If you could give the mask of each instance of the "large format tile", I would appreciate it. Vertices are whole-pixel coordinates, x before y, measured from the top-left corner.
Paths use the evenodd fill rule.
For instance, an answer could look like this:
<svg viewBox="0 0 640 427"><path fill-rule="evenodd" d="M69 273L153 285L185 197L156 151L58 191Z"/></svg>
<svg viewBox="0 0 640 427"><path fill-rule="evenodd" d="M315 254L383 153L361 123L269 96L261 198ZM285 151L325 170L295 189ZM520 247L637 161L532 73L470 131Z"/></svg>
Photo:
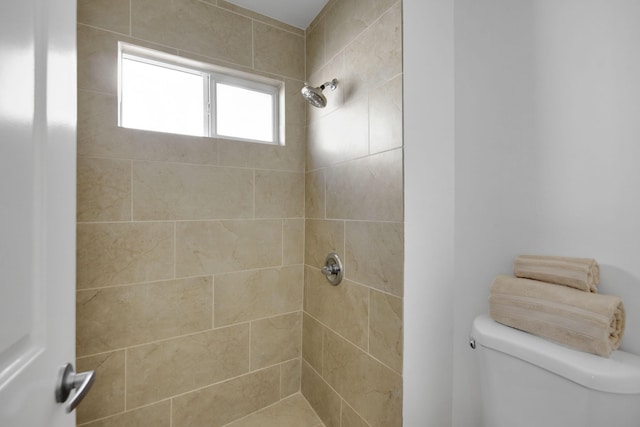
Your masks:
<svg viewBox="0 0 640 427"><path fill-rule="evenodd" d="M402 17L400 1L376 22L369 27L345 48L346 68L346 75L350 82L355 98L364 95L371 89L388 80L402 72Z"/></svg>
<svg viewBox="0 0 640 427"><path fill-rule="evenodd" d="M77 30L77 46L78 54L77 73L78 89L82 89L103 92L116 95L117 91L117 79L118 43L120 36L112 33L84 25L78 25Z"/></svg>
<svg viewBox="0 0 640 427"><path fill-rule="evenodd" d="M176 397L173 401L172 427L218 427L240 418L274 403L279 400L279 366L269 368L255 372Z"/></svg>
<svg viewBox="0 0 640 427"><path fill-rule="evenodd" d="M130 26L130 15L129 0L78 0L77 5L77 22L89 25L120 33L129 34Z"/></svg>
<svg viewBox="0 0 640 427"><path fill-rule="evenodd" d="M369 292L367 288L345 279L337 286L332 286L318 270L306 266L305 275L304 306L305 312L317 319L358 346L366 350L368 345L368 328Z"/></svg>
<svg viewBox="0 0 640 427"><path fill-rule="evenodd" d="M325 331L323 378L373 427L393 427L402 425L402 377L393 371L372 358L367 354L330 331Z"/></svg>
<svg viewBox="0 0 640 427"><path fill-rule="evenodd" d="M303 282L303 273L302 266L290 266L286 267L266 269L216 275L214 290L214 323L216 327L288 313L299 310L302 304Z"/></svg>
<svg viewBox="0 0 640 427"><path fill-rule="evenodd" d="M285 79L285 84L284 88L285 92L285 119L287 125L295 125L304 128L306 125L306 102L300 92L303 86L303 79Z"/></svg>
<svg viewBox="0 0 640 427"><path fill-rule="evenodd" d="M369 427L369 424L365 421L347 404L343 401L342 408L342 427Z"/></svg>
<svg viewBox="0 0 640 427"><path fill-rule="evenodd" d="M183 222L177 223L176 230L176 273L177 277L207 274L214 274L240 270L244 270L278 266L282 264L282 220L236 220L234 221L205 221Z"/></svg>
<svg viewBox="0 0 640 427"><path fill-rule="evenodd" d="M257 170L255 173L255 218L300 218L304 217L304 193L305 189L304 176L303 172L293 172L267 171Z"/></svg>
<svg viewBox="0 0 640 427"><path fill-rule="evenodd" d="M171 407L169 399L165 401L141 408L129 411L101 420L82 425L82 427L147 427L151 426L156 427L170 427L170 419Z"/></svg>
<svg viewBox="0 0 640 427"><path fill-rule="evenodd" d="M80 355L97 353L131 346L204 330L212 327L212 277L201 277L162 282L79 291L77 297L77 351Z"/></svg>
<svg viewBox="0 0 640 427"><path fill-rule="evenodd" d="M85 25L79 24L77 28L77 48L78 52L77 77L79 89L96 91L116 95L117 91L118 42L120 41L173 54L178 52L174 49L107 31Z"/></svg>
<svg viewBox="0 0 640 427"><path fill-rule="evenodd" d="M394 4L397 0L344 0L335 2L327 11L325 16L326 26L326 44L327 56L331 57L351 42L355 37L369 26L383 14L388 8Z"/></svg>
<svg viewBox="0 0 640 427"><path fill-rule="evenodd" d="M238 14L195 0L131 0L132 20L132 32L133 36L165 45L207 56L220 59L247 66L251 65L252 55L252 20Z"/></svg>
<svg viewBox="0 0 640 427"><path fill-rule="evenodd" d="M251 322L251 369L254 370L266 367L301 356L301 342L302 326L301 311L280 316L272 317Z"/></svg>
<svg viewBox="0 0 640 427"><path fill-rule="evenodd" d="M249 368L249 324L244 324L199 333L183 337L131 348L127 350L127 408L133 408L154 402L169 397L174 396L246 373Z"/></svg>
<svg viewBox="0 0 640 427"><path fill-rule="evenodd" d="M326 218L337 219L395 221L399 222L403 220L403 194L402 149L397 149L345 163L329 168L326 174Z"/></svg>
<svg viewBox="0 0 640 427"><path fill-rule="evenodd" d="M302 357L314 370L322 374L322 351L324 331L325 327L312 317L305 312L303 318Z"/></svg>
<svg viewBox="0 0 640 427"><path fill-rule="evenodd" d="M335 78L339 81L335 90L327 89L323 92L327 100L327 104L325 108L316 108L307 103L307 120L308 124L313 123L321 118L329 115L336 111L342 109L346 102L354 100L351 82L345 72L345 56L343 50L339 54L330 59L320 68L309 68L307 81L313 86L316 87L331 81ZM318 162L312 156L308 156L307 161L307 169L309 170L318 168ZM334 119L327 126L335 126ZM338 117L336 121L341 120Z"/></svg>
<svg viewBox="0 0 640 427"><path fill-rule="evenodd" d="M369 352L375 357L399 373L402 373L403 351L403 302L401 298L396 297L372 290L370 290Z"/></svg>
<svg viewBox="0 0 640 427"><path fill-rule="evenodd" d="M304 260L304 232L305 220L302 218L294 219L283 219L283 265L303 264Z"/></svg>
<svg viewBox="0 0 640 427"><path fill-rule="evenodd" d="M318 70L323 66L326 60L325 57L325 47L324 18L318 22L318 24L306 32L306 62L307 74L312 70Z"/></svg>
<svg viewBox="0 0 640 427"><path fill-rule="evenodd" d="M326 256L330 253L334 252L343 258L344 254L344 221L332 221L308 219L305 222L305 257L304 261L306 265L313 266L320 269L325 263Z"/></svg>
<svg viewBox="0 0 640 427"><path fill-rule="evenodd" d="M173 277L173 269L174 225L169 223L97 223L93 224L77 224L77 289L95 288L114 285L167 279Z"/></svg>
<svg viewBox="0 0 640 427"><path fill-rule="evenodd" d="M254 46L254 67L258 70L294 78L299 80L303 80L305 76L305 40L304 36L287 31L268 25L257 22L254 22L253 28Z"/></svg>
<svg viewBox="0 0 640 427"><path fill-rule="evenodd" d="M302 395L296 394L273 405L261 410L242 419L229 424L225 427L318 427L322 422Z"/></svg>
<svg viewBox="0 0 640 427"><path fill-rule="evenodd" d="M117 99L115 95L78 90L78 156L85 156L133 159L202 164L215 164L217 160L217 144L215 139L123 128L118 126L117 108Z"/></svg>
<svg viewBox="0 0 640 427"><path fill-rule="evenodd" d="M345 276L350 279L398 296L403 296L403 270L404 264L403 223L347 221L345 225Z"/></svg>
<svg viewBox="0 0 640 427"><path fill-rule="evenodd" d="M280 364L281 371L280 372L280 385L281 383L280 397L283 398L291 395L300 392L301 372L301 362L300 357Z"/></svg>
<svg viewBox="0 0 640 427"><path fill-rule="evenodd" d="M301 390L303 395L307 400L326 426L327 427L340 427L341 423L340 419L341 403L341 398L304 360L302 363L302 381Z"/></svg>
<svg viewBox="0 0 640 427"><path fill-rule="evenodd" d="M219 152L218 161L221 166L229 166L292 171L305 171L305 129L303 124L286 124L285 145L279 145L228 140L222 139L218 140L218 148Z"/></svg>
<svg viewBox="0 0 640 427"><path fill-rule="evenodd" d="M305 214L306 218L323 219L325 218L325 170L323 169L307 172L305 180Z"/></svg>
<svg viewBox="0 0 640 427"><path fill-rule="evenodd" d="M127 160L121 160L94 158L79 158L77 165L77 218L78 222L87 221L131 221L131 162Z"/></svg>
<svg viewBox="0 0 640 427"><path fill-rule="evenodd" d="M195 220L249 218L253 216L253 201L254 179L252 170L201 165L171 164L155 162L133 162L133 212L134 220Z"/></svg>
<svg viewBox="0 0 640 427"><path fill-rule="evenodd" d="M340 108L325 116L311 122L308 127L307 168L311 170L336 164L368 155L369 151L369 135L368 102L367 96L345 104ZM330 93L330 88L325 91ZM338 88L342 87L339 82Z"/></svg>
<svg viewBox="0 0 640 427"><path fill-rule="evenodd" d="M77 408L77 421L79 424L125 411L125 351L119 351L92 356L79 358L76 365L76 371L81 372L89 370L95 370L97 380L95 381L91 391L83 400L81 405Z"/></svg>
<svg viewBox="0 0 640 427"><path fill-rule="evenodd" d="M403 113L402 76L400 75L381 86L374 89L370 92L369 105L369 135L370 153L376 153L403 146Z"/></svg>

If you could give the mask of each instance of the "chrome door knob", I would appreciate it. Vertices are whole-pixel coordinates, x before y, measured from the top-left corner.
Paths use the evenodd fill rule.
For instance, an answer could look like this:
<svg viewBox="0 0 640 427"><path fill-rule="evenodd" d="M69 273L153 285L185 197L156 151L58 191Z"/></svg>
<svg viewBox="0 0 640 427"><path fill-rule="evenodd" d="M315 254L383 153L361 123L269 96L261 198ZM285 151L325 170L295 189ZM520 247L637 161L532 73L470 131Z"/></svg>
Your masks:
<svg viewBox="0 0 640 427"><path fill-rule="evenodd" d="M75 409L88 393L95 379L95 371L93 370L80 373L76 373L72 364L68 362L60 371L56 387L55 394L56 402L63 403L67 400L72 390L75 389L75 393L69 402L66 409L68 413Z"/></svg>

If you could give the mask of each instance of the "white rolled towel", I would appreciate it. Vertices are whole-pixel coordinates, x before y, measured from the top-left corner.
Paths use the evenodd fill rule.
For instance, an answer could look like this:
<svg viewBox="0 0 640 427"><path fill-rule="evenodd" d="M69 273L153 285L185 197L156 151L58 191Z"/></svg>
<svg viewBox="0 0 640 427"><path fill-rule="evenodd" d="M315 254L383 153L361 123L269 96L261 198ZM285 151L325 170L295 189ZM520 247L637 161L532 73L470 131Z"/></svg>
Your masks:
<svg viewBox="0 0 640 427"><path fill-rule="evenodd" d="M567 286L587 292L597 292L597 287L600 279L599 270L599 266L595 259L587 258L579 258L552 256L521 255L514 260L514 276L521 278L526 278Z"/></svg>
<svg viewBox="0 0 640 427"><path fill-rule="evenodd" d="M496 277L492 285L489 300L490 316L498 322L566 345L579 350L607 357L620 346L625 326L625 313L623 304L620 298L615 296L583 292L572 288L543 282L501 275Z"/></svg>

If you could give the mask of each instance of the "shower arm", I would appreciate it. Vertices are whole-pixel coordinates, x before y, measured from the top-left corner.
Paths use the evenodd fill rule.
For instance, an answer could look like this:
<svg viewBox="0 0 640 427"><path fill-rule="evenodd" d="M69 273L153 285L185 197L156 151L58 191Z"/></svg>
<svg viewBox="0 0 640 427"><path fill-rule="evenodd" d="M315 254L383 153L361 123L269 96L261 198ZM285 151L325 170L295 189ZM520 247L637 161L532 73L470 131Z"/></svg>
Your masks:
<svg viewBox="0 0 640 427"><path fill-rule="evenodd" d="M334 78L333 80L329 81L326 82L319 87L322 91L323 90L327 87L330 87L331 90L335 90L337 86L338 82L337 79Z"/></svg>

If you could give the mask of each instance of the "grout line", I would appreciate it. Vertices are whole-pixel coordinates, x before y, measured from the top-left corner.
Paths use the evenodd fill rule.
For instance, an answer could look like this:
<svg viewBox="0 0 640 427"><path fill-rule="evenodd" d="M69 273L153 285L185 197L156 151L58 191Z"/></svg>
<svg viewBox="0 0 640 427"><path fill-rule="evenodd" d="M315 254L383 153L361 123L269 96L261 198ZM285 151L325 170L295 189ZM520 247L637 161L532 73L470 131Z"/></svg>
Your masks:
<svg viewBox="0 0 640 427"><path fill-rule="evenodd" d="M249 328L248 341L248 372L252 372L252 362L251 364L252 358L252 335L253 321L249 321L248 330Z"/></svg>
<svg viewBox="0 0 640 427"><path fill-rule="evenodd" d="M373 291L378 292L387 296L388 296L403 300L405 296L400 296L389 292L364 283L356 280L352 278L345 276L343 280L346 280L354 284L364 287ZM320 272L320 268L314 265L305 264L304 266L312 269ZM345 273L346 271L346 265L345 267Z"/></svg>
<svg viewBox="0 0 640 427"><path fill-rule="evenodd" d="M324 364L325 366L324 360L325 338L326 332L323 328L322 332L321 341L320 368L320 374L318 374L322 377L324 373ZM324 324L320 322L312 316L309 314L310 317L315 320L321 325L324 326ZM329 328L325 326L325 328L327 328L328 329Z"/></svg>
<svg viewBox="0 0 640 427"><path fill-rule="evenodd" d="M134 201L133 203L134 197L134 162L131 158L131 160L129 160L130 172L130 184L129 182L130 188L130 194L129 198L130 204L130 217L128 222L134 223L134 207L133 209Z"/></svg>
<svg viewBox="0 0 640 427"><path fill-rule="evenodd" d="M372 292L373 292L370 288L367 293L367 353L371 354L371 313L372 309L371 308L371 300Z"/></svg>
<svg viewBox="0 0 640 427"><path fill-rule="evenodd" d="M211 328L215 330L215 290L216 286L215 281L215 275L211 275L212 285L212 295L211 300L212 304L211 315Z"/></svg>
<svg viewBox="0 0 640 427"><path fill-rule="evenodd" d="M253 180L252 185L253 194L252 207L252 219L257 219L256 216L256 189L257 185L256 176L256 168L252 169Z"/></svg>
<svg viewBox="0 0 640 427"><path fill-rule="evenodd" d="M77 22L77 25L95 30L129 38L134 40L127 41L132 44L137 44L144 43L154 46L140 46L148 49L157 50L164 49L161 52L180 57L211 65L228 68L238 71L242 71L272 78L278 80L291 79L300 82L304 82L304 78L301 79L296 76L292 76L265 71L252 69L253 67L245 64L233 62L231 60L220 57L213 57L206 54L178 48L174 46L167 45L157 41L134 36L128 34L89 24ZM194 56L203 59L193 59ZM171 49L171 53L166 51ZM178 55L178 51L183 54Z"/></svg>
<svg viewBox="0 0 640 427"><path fill-rule="evenodd" d="M345 337L340 333L328 326L320 320L309 313L305 311L304 313L317 322L329 331L336 335L354 348L363 353L368 357L376 361L396 375L402 376L403 374L376 357L368 351L354 343L349 339ZM324 371L324 350L321 355L321 365L322 371ZM324 334L323 332L322 343L322 348L324 349ZM303 361L307 361L303 357ZM311 365L308 361L307 364ZM324 372L322 372L321 377Z"/></svg>
<svg viewBox="0 0 640 427"><path fill-rule="evenodd" d="M177 279L177 221L174 221L173 226L173 280Z"/></svg>
<svg viewBox="0 0 640 427"><path fill-rule="evenodd" d="M285 264L285 221L287 220L283 218L282 221L281 226L282 224L281 233L281 263L283 267Z"/></svg>
<svg viewBox="0 0 640 427"><path fill-rule="evenodd" d="M236 270L227 272L217 273L205 272L201 274L186 276L181 276L173 278L170 277L166 278L147 281L107 285L98 287L76 289L76 292L89 291L94 291L131 286L137 286L151 284L157 284L179 280L184 280L210 277L213 275L229 275L258 272L268 270L281 270L299 267L304 268L305 264L299 263L298 264L278 265L268 266L242 270Z"/></svg>
<svg viewBox="0 0 640 427"><path fill-rule="evenodd" d="M327 173L327 169L322 169L323 194L323 219L326 220L327 218L327 181L326 177Z"/></svg>
<svg viewBox="0 0 640 427"><path fill-rule="evenodd" d="M98 159L116 161L127 161L143 163L159 163L162 165L191 166L197 167L222 168L228 169L249 170L254 168L243 166L223 165L219 165L216 163L207 163L183 160L165 160L127 157L109 156L90 154L86 155L78 154L77 158L86 159ZM303 172L291 169L272 169L262 168L266 171L298 173L302 173ZM115 97L116 96L108 93L82 89L80 91ZM129 128L120 128L124 130Z"/></svg>
<svg viewBox="0 0 640 427"><path fill-rule="evenodd" d="M251 20L251 68L255 70L255 20L250 18Z"/></svg>
<svg viewBox="0 0 640 427"><path fill-rule="evenodd" d="M369 423L364 419L361 414L356 411L330 383L326 381L326 379L308 362L304 361L309 368L314 372L327 387L340 398L341 402L343 402L355 413L366 423L366 427L370 427ZM315 413L315 409L312 406L312 408ZM301 393L303 397L307 398ZM342 410L342 405L341 408Z"/></svg>
<svg viewBox="0 0 640 427"><path fill-rule="evenodd" d="M127 392L128 386L127 388L128 383L127 372L128 351L125 347L124 352L124 403L124 409L126 412L127 408Z"/></svg>
<svg viewBox="0 0 640 427"><path fill-rule="evenodd" d="M280 363L279 366L279 383L278 396L281 401L284 398L282 397L283 391L283 385L282 381L283 377L283 363Z"/></svg>

